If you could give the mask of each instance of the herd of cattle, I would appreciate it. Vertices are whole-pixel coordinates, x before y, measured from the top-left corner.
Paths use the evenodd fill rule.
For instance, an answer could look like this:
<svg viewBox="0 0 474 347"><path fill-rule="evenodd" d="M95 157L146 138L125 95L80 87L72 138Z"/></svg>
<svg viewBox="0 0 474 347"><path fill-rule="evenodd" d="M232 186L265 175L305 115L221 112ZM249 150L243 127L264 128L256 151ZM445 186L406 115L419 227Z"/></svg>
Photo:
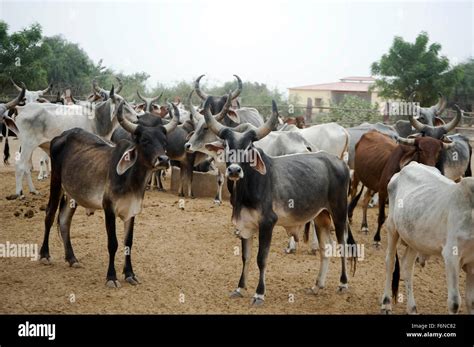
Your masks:
<svg viewBox="0 0 474 347"><path fill-rule="evenodd" d="M474 312L474 180L471 176L471 147L467 138L459 134L450 134L461 120L462 110L455 104L456 117L446 124L440 117L446 107L446 99L440 95L439 103L429 108L415 107L416 113L393 125L366 123L347 129L335 123L316 125L301 129L284 123L273 101L271 115L265 120L255 108L240 107L238 98L242 90L242 80L235 75L239 87L224 96L208 96L200 87L201 75L196 81L186 106L180 102L160 104L161 96L147 98L138 93L141 103L129 102L119 95L123 84L108 91L93 83L93 91L86 101L76 100L68 91L52 102L45 97L51 86L41 91L30 91L13 83L19 94L14 100L0 104L0 113L6 132L4 159L6 165L9 159L8 132L17 136L22 149L15 156L16 192L7 199L24 198L23 183L25 178L31 194L37 194L32 177L32 154L39 146L44 152L39 180L51 176L49 202L46 210L44 239L40 252L40 262L50 265L49 234L56 215L65 250L65 260L73 267L80 266L71 246L70 229L73 216L78 206L84 207L88 215L99 209L104 210L108 243L109 261L106 285L119 288L114 262L118 246L115 221L117 216L124 222L126 251L123 273L127 282L133 285L140 283L132 268L131 255L135 217L140 213L145 192L155 182L162 190L161 177L171 164L180 167L179 196L192 196L193 170L213 168L217 175L216 205L221 203L224 182L229 190L232 209L232 221L241 240L243 266L237 288L231 293L231 297L243 297L246 287L254 233L259 236L257 263L260 274L252 305L260 305L264 303L266 266L274 226L283 226L290 237L287 252L295 252L301 235L306 242L312 229L313 246L319 248L321 263L315 285L310 289L315 293L324 288L328 269L332 227L340 247L341 271L338 292L348 290L347 259L355 264L357 253L347 251L357 244L349 228L353 211L364 190L362 231L368 232L367 206L373 194L378 193L379 201L378 225L374 240L376 247L380 246L381 228L385 220L385 206L388 201L386 273L385 288L382 299L382 312L390 314L392 299L397 296L399 278L403 278L407 292L407 313L417 313L412 286L415 260L423 264L430 255L441 255L445 261L449 312L457 313L460 307L459 274L461 267L466 273L465 303L468 314ZM191 99L193 92L203 101L199 107L192 106ZM397 247L399 237L406 248L399 261Z"/></svg>

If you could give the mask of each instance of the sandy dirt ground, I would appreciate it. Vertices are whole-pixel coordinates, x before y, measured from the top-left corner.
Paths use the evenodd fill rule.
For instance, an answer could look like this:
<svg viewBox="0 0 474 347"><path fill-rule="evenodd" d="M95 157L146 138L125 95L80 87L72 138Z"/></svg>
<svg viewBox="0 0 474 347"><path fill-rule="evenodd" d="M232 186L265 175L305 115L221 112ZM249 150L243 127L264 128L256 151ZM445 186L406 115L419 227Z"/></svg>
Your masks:
<svg viewBox="0 0 474 347"><path fill-rule="evenodd" d="M286 232L280 227L275 228L268 262L266 299L263 307L254 308L249 305L258 281L258 269L256 263L256 249L259 241L255 241L248 288L243 299L231 299L227 296L237 285L241 270L240 241L233 234L230 203L226 202L221 206L214 206L212 199L185 199L185 210L180 210L177 197L174 193L146 192L143 211L136 219L132 259L135 272L141 281L140 285L132 286L124 281L121 272L124 261L122 247L117 254L116 266L122 285L120 289L109 289L105 285L108 256L103 212L98 210L93 216L87 217L84 209L79 208L74 217L71 231L73 248L83 268L70 268L64 260L64 252L60 237L53 226L49 247L54 264L47 266L26 258L0 258L0 313L90 313L202 314L378 314L385 280L384 265L386 238L382 232L382 249L377 250L372 247L373 233L376 227L376 209L369 209L369 235L360 233L361 209L355 211L353 230L356 241L364 246L364 259L358 262L356 274L349 279L349 292L342 294L337 293L340 271L340 259L331 258L326 288L316 296L307 294L307 289L314 285L320 264L319 256L309 253L309 245L301 243L297 254L286 255L283 251L287 242ZM14 193L15 179L13 168L0 165L0 243L36 243L40 248L43 237L44 210L49 194L49 181L38 182L35 173L34 182L41 195L35 197L27 192L24 200L6 200L6 196ZM445 273L442 258L430 258L424 269L416 264L414 279L415 296L419 313L447 314ZM394 306L394 313L404 314L406 300ZM123 224L117 219L119 241L123 244ZM464 295L464 275L461 275L461 294ZM401 293L405 292L401 281ZM466 311L462 304L461 313Z"/></svg>

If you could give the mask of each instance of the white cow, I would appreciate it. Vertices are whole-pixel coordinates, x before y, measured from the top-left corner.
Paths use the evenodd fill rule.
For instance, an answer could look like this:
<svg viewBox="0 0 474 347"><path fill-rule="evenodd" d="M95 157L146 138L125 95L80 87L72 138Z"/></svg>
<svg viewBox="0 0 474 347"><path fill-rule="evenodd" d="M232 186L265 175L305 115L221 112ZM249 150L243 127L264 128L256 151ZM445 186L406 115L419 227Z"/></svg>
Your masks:
<svg viewBox="0 0 474 347"><path fill-rule="evenodd" d="M348 161L348 152L350 136L346 129L335 122L323 124L315 125L307 128L301 129L294 126L288 126L284 127L279 131L294 131L299 133L310 143L319 150L323 150L327 152L335 155L347 163Z"/></svg>
<svg viewBox="0 0 474 347"><path fill-rule="evenodd" d="M468 313L474 314L474 178L463 178L460 182L456 183L445 177L435 168L412 162L392 177L388 186L389 198L389 214L386 226L388 237L388 242L386 258L386 279L385 288L382 300L382 312L390 313L392 309L391 302L392 294L392 277L395 267L396 246L399 238L408 246L401 262L401 268L407 292L407 312L411 314L417 313L413 291L413 269L415 260L418 253L425 255L440 255L444 258L448 292L448 308L450 313L457 313L460 305L459 280L459 272L461 268L466 272L466 294L465 301ZM394 286L398 287L398 275Z"/></svg>
<svg viewBox="0 0 474 347"><path fill-rule="evenodd" d="M19 130L18 137L21 143L21 152L16 164L16 195L12 197L19 197L23 196L22 180L26 176L30 192L34 194L38 193L32 182L31 175L31 158L34 150L38 147L42 148L46 153L49 153L49 146L52 139L67 130L77 127L98 135L107 140L108 140L113 132L119 124L114 115L115 105L118 105L123 99L120 95L115 95L112 87L109 100L86 106L82 105L66 105L30 103L22 107L17 107L19 115L16 120L16 125ZM126 103L124 109L126 118L132 121L137 121L136 112Z"/></svg>

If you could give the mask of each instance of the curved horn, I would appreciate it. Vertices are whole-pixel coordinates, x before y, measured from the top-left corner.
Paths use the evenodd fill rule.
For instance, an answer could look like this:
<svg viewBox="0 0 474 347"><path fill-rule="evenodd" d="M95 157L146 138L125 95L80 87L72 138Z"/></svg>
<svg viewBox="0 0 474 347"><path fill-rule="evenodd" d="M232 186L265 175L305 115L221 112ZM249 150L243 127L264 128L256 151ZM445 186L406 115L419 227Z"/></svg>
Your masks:
<svg viewBox="0 0 474 347"><path fill-rule="evenodd" d="M140 93L137 89L137 94L139 98L140 99L146 103L147 101Z"/></svg>
<svg viewBox="0 0 474 347"><path fill-rule="evenodd" d="M422 130L425 126L425 124L421 123L421 122L414 118L413 114L410 114L408 117L411 124L417 131L422 131Z"/></svg>
<svg viewBox="0 0 474 347"><path fill-rule="evenodd" d="M10 78L10 79L14 87L20 92L22 91L22 88L17 85L11 77Z"/></svg>
<svg viewBox="0 0 474 347"><path fill-rule="evenodd" d="M436 109L435 113L439 116L440 115L443 113L446 108L447 103L446 99L443 95L442 93L438 92L439 99L437 104L435 105Z"/></svg>
<svg viewBox="0 0 474 347"><path fill-rule="evenodd" d="M411 103L412 102L413 102L416 95L416 91L413 91L409 96L407 100L407 101Z"/></svg>
<svg viewBox="0 0 474 347"><path fill-rule="evenodd" d="M123 99L118 106L116 110L116 116L118 121L123 128L127 131L132 134L134 134L138 126L138 125L131 122L125 118L123 116L123 106L125 102Z"/></svg>
<svg viewBox="0 0 474 347"><path fill-rule="evenodd" d="M93 79L92 83L93 87L93 90L98 93L100 93L102 90L103 89L99 87L97 82L96 79Z"/></svg>
<svg viewBox="0 0 474 347"><path fill-rule="evenodd" d="M194 86L194 89L196 93L202 100L206 100L208 97L208 95L201 90L200 87L200 82L201 78L205 76L204 74L200 76L196 79Z"/></svg>
<svg viewBox="0 0 474 347"><path fill-rule="evenodd" d="M215 134L219 136L219 135L223 130L227 128L227 127L218 122L212 115L210 111L210 100L209 98L205 100L204 109L204 116L206 123L211 131L215 133Z"/></svg>
<svg viewBox="0 0 474 347"><path fill-rule="evenodd" d="M174 104L168 103L168 106L170 113L172 108L173 108L173 113L171 121L168 124L164 125L164 127L167 133L168 133L174 130L177 126L179 122L179 118L180 114L178 109Z"/></svg>
<svg viewBox="0 0 474 347"><path fill-rule="evenodd" d="M20 102L24 99L25 95L25 88L22 88L20 94L13 100L5 104L5 107L8 109L10 109L14 107L20 103L18 102Z"/></svg>
<svg viewBox="0 0 474 347"><path fill-rule="evenodd" d="M115 93L114 88L114 87L113 83L109 94L110 99L111 98L113 98Z"/></svg>
<svg viewBox="0 0 474 347"><path fill-rule="evenodd" d="M53 85L54 84L50 83L47 88L41 91L41 94L46 94L51 88L52 90Z"/></svg>
<svg viewBox="0 0 474 347"><path fill-rule="evenodd" d="M123 83L121 79L119 77L115 76L116 80L117 79L119 86L116 91L117 94L120 93L123 87Z"/></svg>
<svg viewBox="0 0 474 347"><path fill-rule="evenodd" d="M401 137L398 137L397 140L400 144L407 145L415 145L415 140L414 138L410 139Z"/></svg>
<svg viewBox="0 0 474 347"><path fill-rule="evenodd" d="M456 112L456 117L448 123L442 126L443 128L446 132L447 133L454 129L460 121L462 117L462 111L458 105L456 103L454 106L455 110L456 108L457 114Z"/></svg>
<svg viewBox="0 0 474 347"><path fill-rule="evenodd" d="M156 103L160 100L163 95L163 90L159 95L151 99L151 103L155 103L156 101Z"/></svg>
<svg viewBox="0 0 474 347"><path fill-rule="evenodd" d="M231 105L232 100L231 96L231 92L229 92L229 93L227 96L226 102L223 107L221 111L216 115L214 117L216 120L220 122L224 118L228 111Z"/></svg>
<svg viewBox="0 0 474 347"><path fill-rule="evenodd" d="M231 98L232 100L236 98L241 94L243 86L242 87L242 82L239 76L234 74L234 77L237 79L238 85L237 89L232 92L231 94Z"/></svg>
<svg viewBox="0 0 474 347"><path fill-rule="evenodd" d="M443 142L443 148L446 150L453 148L455 146L455 142Z"/></svg>
<svg viewBox="0 0 474 347"><path fill-rule="evenodd" d="M189 108L191 115L191 119L194 121L198 121L202 115L198 112L197 112L195 107L192 104L192 95L194 92L194 90L192 90L189 95L187 100L187 104Z"/></svg>
<svg viewBox="0 0 474 347"><path fill-rule="evenodd" d="M272 100L272 114L268 120L260 127L256 130L256 136L257 140L261 139L267 135L275 128L278 123L278 119L279 115L277 107L275 100Z"/></svg>

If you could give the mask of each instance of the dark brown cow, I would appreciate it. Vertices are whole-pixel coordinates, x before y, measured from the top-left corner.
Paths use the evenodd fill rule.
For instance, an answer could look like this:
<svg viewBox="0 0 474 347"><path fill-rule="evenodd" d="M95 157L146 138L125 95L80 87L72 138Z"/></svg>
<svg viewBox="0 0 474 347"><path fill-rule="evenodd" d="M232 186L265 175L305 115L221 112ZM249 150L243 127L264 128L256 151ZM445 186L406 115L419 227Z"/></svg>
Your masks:
<svg viewBox="0 0 474 347"><path fill-rule="evenodd" d="M402 167L412 161L416 161L423 164L437 167L443 173L444 156L442 154L444 149L452 147L455 143L448 143L429 137L419 137L412 139L398 138L399 144L398 145L386 135L380 133L376 131L370 131L362 136L356 146L355 155L355 162L354 177L369 189L379 193L379 206L378 227L374 239L375 245L380 246L380 231L385 219L385 203L387 199L387 186L392 176L396 173L400 171ZM361 195L362 189L357 196L352 200L349 209L349 215L351 215ZM366 217L364 218L365 227L367 227Z"/></svg>

